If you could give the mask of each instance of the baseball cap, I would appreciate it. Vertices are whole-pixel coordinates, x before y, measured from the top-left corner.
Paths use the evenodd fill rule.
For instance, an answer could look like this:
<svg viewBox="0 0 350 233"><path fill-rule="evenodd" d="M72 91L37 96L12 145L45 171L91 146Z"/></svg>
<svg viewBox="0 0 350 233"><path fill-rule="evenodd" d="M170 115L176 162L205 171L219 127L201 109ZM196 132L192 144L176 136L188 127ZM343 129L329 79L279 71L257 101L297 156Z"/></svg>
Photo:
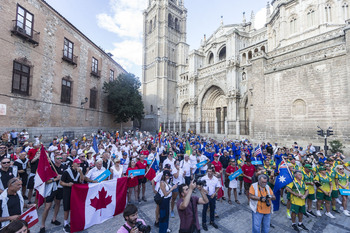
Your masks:
<svg viewBox="0 0 350 233"><path fill-rule="evenodd" d="M127 155L127 152L123 152L122 155Z"/></svg>
<svg viewBox="0 0 350 233"><path fill-rule="evenodd" d="M312 165L308 164L305 164L304 167L310 169L312 169Z"/></svg>
<svg viewBox="0 0 350 233"><path fill-rule="evenodd" d="M170 164L166 164L164 167L164 168L171 169L171 168Z"/></svg>
<svg viewBox="0 0 350 233"><path fill-rule="evenodd" d="M75 163L80 164L81 162L81 160L79 159L74 159L73 163Z"/></svg>
<svg viewBox="0 0 350 233"><path fill-rule="evenodd" d="M323 170L326 170L324 166L321 166L317 169L321 171Z"/></svg>
<svg viewBox="0 0 350 233"><path fill-rule="evenodd" d="M171 171L166 170L164 171L163 172L164 177L165 175L170 176L172 176L170 172ZM168 165L168 164L167 163L167 165Z"/></svg>
<svg viewBox="0 0 350 233"><path fill-rule="evenodd" d="M218 154L214 154L214 157L219 157L219 155Z"/></svg>

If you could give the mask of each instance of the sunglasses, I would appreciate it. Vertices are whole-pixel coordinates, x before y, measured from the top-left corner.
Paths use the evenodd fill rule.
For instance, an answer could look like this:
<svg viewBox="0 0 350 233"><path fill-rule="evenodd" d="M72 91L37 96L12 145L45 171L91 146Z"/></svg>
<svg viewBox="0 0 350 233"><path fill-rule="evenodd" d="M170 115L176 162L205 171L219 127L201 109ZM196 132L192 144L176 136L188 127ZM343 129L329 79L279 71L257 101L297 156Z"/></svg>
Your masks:
<svg viewBox="0 0 350 233"><path fill-rule="evenodd" d="M14 180L9 184L11 185L16 182L19 181L23 180L20 178L18 178Z"/></svg>
<svg viewBox="0 0 350 233"><path fill-rule="evenodd" d="M64 159L61 157L56 157L56 159Z"/></svg>
<svg viewBox="0 0 350 233"><path fill-rule="evenodd" d="M10 164L12 162L9 161L7 162L2 162L2 164Z"/></svg>

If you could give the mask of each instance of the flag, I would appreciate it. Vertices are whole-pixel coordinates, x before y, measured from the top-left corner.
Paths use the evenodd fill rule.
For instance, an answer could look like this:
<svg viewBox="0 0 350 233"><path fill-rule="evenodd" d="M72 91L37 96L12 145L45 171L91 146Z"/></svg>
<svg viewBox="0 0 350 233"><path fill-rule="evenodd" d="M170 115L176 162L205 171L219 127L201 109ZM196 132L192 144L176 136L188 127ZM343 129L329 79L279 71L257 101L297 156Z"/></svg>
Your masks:
<svg viewBox="0 0 350 233"><path fill-rule="evenodd" d="M186 141L186 147L185 148L186 154L190 156L191 154L192 156L192 149L187 139Z"/></svg>
<svg viewBox="0 0 350 233"><path fill-rule="evenodd" d="M217 199L221 199L219 198L224 197L224 193L223 186L224 188L223 176L221 176L221 186L218 191L217 195Z"/></svg>
<svg viewBox="0 0 350 233"><path fill-rule="evenodd" d="M157 157L156 155L153 159L153 160L150 167L145 176L148 180L152 181L156 175L157 171L159 170L159 166Z"/></svg>
<svg viewBox="0 0 350 233"><path fill-rule="evenodd" d="M73 208L71 208L71 232L77 232L88 228L96 224L99 224L123 212L126 204L127 184L127 177L123 177L116 180L110 180L99 183L79 184L75 184L72 186L71 197L70 201Z"/></svg>
<svg viewBox="0 0 350 233"><path fill-rule="evenodd" d="M294 178L292 177L288 167L284 160L280 163L279 171L279 175L276 177L274 189L273 191L276 198L276 200L272 201L274 209L274 211L278 211L279 210L280 198L280 189L284 187L293 181Z"/></svg>
<svg viewBox="0 0 350 233"><path fill-rule="evenodd" d="M36 206L34 206L30 208L20 216L20 219L26 221L28 224L28 228L30 228L36 224L37 222L38 224L38 216Z"/></svg>
<svg viewBox="0 0 350 233"><path fill-rule="evenodd" d="M161 124L160 124L158 136L159 140L159 145L161 141L161 135L162 131L161 128Z"/></svg>
<svg viewBox="0 0 350 233"><path fill-rule="evenodd" d="M96 154L99 153L98 147L97 144L96 136L94 136L93 141L93 148Z"/></svg>
<svg viewBox="0 0 350 233"><path fill-rule="evenodd" d="M259 155L262 156L262 151L260 145L258 145L255 149L256 156L258 157Z"/></svg>
<svg viewBox="0 0 350 233"><path fill-rule="evenodd" d="M51 167L49 162L48 157L43 146L42 147L40 151L40 154L38 166L35 177L34 178L34 188L37 190L38 208L44 203L44 198L50 195L50 188L47 188L47 186L45 182L57 176L57 174Z"/></svg>

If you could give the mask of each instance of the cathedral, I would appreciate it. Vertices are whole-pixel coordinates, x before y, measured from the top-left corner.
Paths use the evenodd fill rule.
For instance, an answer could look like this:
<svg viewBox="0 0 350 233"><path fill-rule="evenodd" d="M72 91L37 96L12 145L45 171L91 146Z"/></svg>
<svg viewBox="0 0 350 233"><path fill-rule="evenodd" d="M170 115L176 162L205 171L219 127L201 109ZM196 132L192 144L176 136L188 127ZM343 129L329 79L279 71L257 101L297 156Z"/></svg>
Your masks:
<svg viewBox="0 0 350 233"><path fill-rule="evenodd" d="M183 0L149 0L148 6L144 13L142 94L145 108L144 128L155 131L162 123L162 128L182 132L190 130L200 134L234 138L249 138L253 140L267 140L281 142L323 142L324 138L317 135L318 126L324 129L332 127L334 131L333 139L338 139L349 145L350 87L350 30L349 0L274 0L266 6L266 25L259 29L255 29L255 17L252 12L248 21L243 14L243 21L236 24L221 24L212 35L205 36L197 49L189 51L189 46L186 42L186 29L187 11Z"/></svg>

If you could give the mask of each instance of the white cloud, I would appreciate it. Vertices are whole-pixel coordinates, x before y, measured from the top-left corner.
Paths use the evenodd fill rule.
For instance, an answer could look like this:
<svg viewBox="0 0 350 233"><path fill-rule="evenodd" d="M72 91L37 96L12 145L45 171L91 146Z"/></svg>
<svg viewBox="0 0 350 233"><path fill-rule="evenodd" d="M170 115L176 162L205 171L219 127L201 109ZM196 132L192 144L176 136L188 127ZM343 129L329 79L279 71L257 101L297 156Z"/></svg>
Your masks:
<svg viewBox="0 0 350 233"><path fill-rule="evenodd" d="M97 18L98 26L111 32L115 33L121 37L141 38L143 29L143 16L142 11L146 8L147 4L147 0L110 0L111 12L112 14L103 13L96 16Z"/></svg>
<svg viewBox="0 0 350 233"><path fill-rule="evenodd" d="M266 21L266 8L262 8L262 9L258 11L255 17L255 28L258 29L262 28L265 25Z"/></svg>
<svg viewBox="0 0 350 233"><path fill-rule="evenodd" d="M130 63L140 66L142 65L142 42L137 40L126 40L119 43L113 43L114 49L110 51L114 56L115 59L122 64L121 60L124 60L125 65L131 65Z"/></svg>

